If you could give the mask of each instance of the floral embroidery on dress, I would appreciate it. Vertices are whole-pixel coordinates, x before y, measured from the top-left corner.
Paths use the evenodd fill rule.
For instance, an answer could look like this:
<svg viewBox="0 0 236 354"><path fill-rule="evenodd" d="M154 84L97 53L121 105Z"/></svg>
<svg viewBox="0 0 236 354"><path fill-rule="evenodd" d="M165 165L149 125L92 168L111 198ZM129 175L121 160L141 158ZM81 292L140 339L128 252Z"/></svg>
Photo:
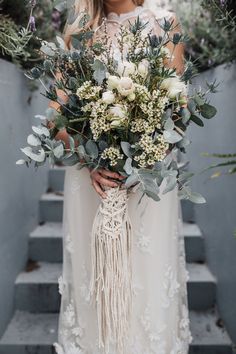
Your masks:
<svg viewBox="0 0 236 354"><path fill-rule="evenodd" d="M62 274L58 279L58 290L61 296L62 294L63 296L63 293L66 287L66 282L64 280Z"/></svg>
<svg viewBox="0 0 236 354"><path fill-rule="evenodd" d="M144 330L145 331L148 338L149 339L150 347L149 354L150 350L154 353L162 354L166 354L166 343L162 338L161 334L165 331L167 326L164 324L160 324L159 326L155 325L155 327L151 322L151 314L150 305L147 305L145 309L144 314L140 316L140 320Z"/></svg>
<svg viewBox="0 0 236 354"><path fill-rule="evenodd" d="M144 289L144 288L139 282L135 281L133 281L132 286L133 295L136 296L137 296L140 291Z"/></svg>
<svg viewBox="0 0 236 354"><path fill-rule="evenodd" d="M79 178L80 177L76 176L72 179L71 184L70 188L71 192L71 193L75 193L76 192L80 189Z"/></svg>
<svg viewBox="0 0 236 354"><path fill-rule="evenodd" d="M54 345L55 349L57 354L85 354L80 348L76 347L73 343L68 345L65 352L62 347L63 346L61 346L57 343L52 344Z"/></svg>
<svg viewBox="0 0 236 354"><path fill-rule="evenodd" d="M163 290L161 298L162 298L162 307L166 308L170 306L171 301L178 292L180 288L180 285L178 281L177 280L176 274L174 272L171 266L167 264L166 267L167 268L164 274Z"/></svg>
<svg viewBox="0 0 236 354"><path fill-rule="evenodd" d="M66 250L70 253L73 253L74 251L74 247L70 234L68 233L65 238L65 246Z"/></svg>
<svg viewBox="0 0 236 354"><path fill-rule="evenodd" d="M60 354L86 354L81 349L80 344L80 340L83 335L84 337L85 328L86 326L84 321L81 316L77 320L76 313L73 299L72 299L62 314L63 329L60 330L60 334L63 338L63 347L57 343L53 344L57 353Z"/></svg>
<svg viewBox="0 0 236 354"><path fill-rule="evenodd" d="M67 306L65 311L63 315L63 323L64 323L66 327L73 327L75 324L75 314L74 303L72 299L71 301Z"/></svg>
<svg viewBox="0 0 236 354"><path fill-rule="evenodd" d="M146 253L153 254L151 247L151 240L149 236L145 235L143 220L140 225L139 230L136 231L137 239L136 244L139 249L143 252Z"/></svg>
<svg viewBox="0 0 236 354"><path fill-rule="evenodd" d="M86 268L85 262L83 262L82 267L82 276L80 290L80 294L83 300L87 303L91 302L90 301L89 288L89 281L88 272Z"/></svg>

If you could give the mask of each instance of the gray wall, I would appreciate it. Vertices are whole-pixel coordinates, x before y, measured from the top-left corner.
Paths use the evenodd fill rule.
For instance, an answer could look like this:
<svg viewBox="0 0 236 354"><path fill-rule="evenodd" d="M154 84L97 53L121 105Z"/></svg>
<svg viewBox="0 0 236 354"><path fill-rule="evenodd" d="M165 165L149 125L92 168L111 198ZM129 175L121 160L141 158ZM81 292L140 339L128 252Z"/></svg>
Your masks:
<svg viewBox="0 0 236 354"><path fill-rule="evenodd" d="M218 288L217 299L220 313L233 340L236 342L236 238L233 233L236 228L236 175L226 176L213 179L208 178L214 173L211 171L194 177L192 185L195 190L200 192L207 198L207 204L195 207L196 220L201 228L205 236L207 259L211 269L218 279ZM236 153L236 64L227 70L222 66L203 74L197 81L205 84L205 80L212 82L215 78L222 83L219 88L220 92L212 96L212 102L218 109L218 116L209 121L205 120L205 128L198 127L193 124L190 130L189 138L193 141L187 155L191 160L190 169L199 171L216 160L200 156L201 152L231 153Z"/></svg>
<svg viewBox="0 0 236 354"><path fill-rule="evenodd" d="M16 166L15 161L23 157L20 148L26 146L26 139L31 130L31 125L36 123L36 119L32 118L37 113L44 113L46 105L46 101L38 94L34 93L30 105L27 103L30 93L26 86L27 80L19 70L13 65L0 59L0 122L1 126L0 133L0 335L1 335L13 311L14 287L14 281L18 273L24 266L27 259L27 241L29 232L37 222L38 214L38 199L46 187L47 169L43 167L37 171L32 167L28 170L26 166Z"/></svg>

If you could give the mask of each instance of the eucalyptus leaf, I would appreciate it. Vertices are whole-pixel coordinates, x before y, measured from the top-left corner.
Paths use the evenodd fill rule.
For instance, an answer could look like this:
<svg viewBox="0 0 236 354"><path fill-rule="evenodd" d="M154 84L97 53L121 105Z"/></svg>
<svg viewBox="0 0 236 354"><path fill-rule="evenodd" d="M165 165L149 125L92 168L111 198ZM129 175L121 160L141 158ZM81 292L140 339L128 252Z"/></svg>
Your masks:
<svg viewBox="0 0 236 354"><path fill-rule="evenodd" d="M64 146L61 142L61 144L54 148L53 151L54 156L59 159L64 155Z"/></svg>
<svg viewBox="0 0 236 354"><path fill-rule="evenodd" d="M32 126L32 130L38 135L40 136L42 135L46 135L44 136L48 137L50 136L50 132L49 131L46 127L42 126Z"/></svg>
<svg viewBox="0 0 236 354"><path fill-rule="evenodd" d="M37 146L41 145L41 141L38 137L33 134L30 134L27 139L27 143L32 146Z"/></svg>
<svg viewBox="0 0 236 354"><path fill-rule="evenodd" d="M167 182L166 186L163 191L162 194L165 194L171 191L176 187L177 183L177 181L176 176L172 176L168 178L167 177Z"/></svg>
<svg viewBox="0 0 236 354"><path fill-rule="evenodd" d="M180 183L184 183L185 182L194 176L194 173L190 172L184 172L180 174L178 178L178 180Z"/></svg>
<svg viewBox="0 0 236 354"><path fill-rule="evenodd" d="M132 157L131 150L130 152L131 147L130 143L123 141L121 143L121 147L124 153L127 157Z"/></svg>
<svg viewBox="0 0 236 354"><path fill-rule="evenodd" d="M175 126L175 125L172 119L170 118L168 118L165 123L164 125L164 129L168 131L173 130Z"/></svg>
<svg viewBox="0 0 236 354"><path fill-rule="evenodd" d="M217 109L213 106L206 103L202 106L201 107L201 114L204 118L209 119L213 118L217 113Z"/></svg>
<svg viewBox="0 0 236 354"><path fill-rule="evenodd" d="M56 43L43 41L43 43L40 49L40 51L47 55L48 56L52 56L50 57L54 56L56 51L57 51L57 48L55 44Z"/></svg>
<svg viewBox="0 0 236 354"><path fill-rule="evenodd" d="M199 193L193 192L192 191L189 197L189 200L193 202L194 203L198 204L202 204L206 203L206 201L204 197Z"/></svg>
<svg viewBox="0 0 236 354"><path fill-rule="evenodd" d="M203 106L205 104L205 100L201 97L199 95L195 95L194 98L195 103L199 106Z"/></svg>
<svg viewBox="0 0 236 354"><path fill-rule="evenodd" d="M67 118L63 116L60 115L56 117L54 121L55 127L59 130L61 130L65 128L66 126L67 128L68 123Z"/></svg>
<svg viewBox="0 0 236 354"><path fill-rule="evenodd" d="M36 119L45 120L46 118L46 116L40 115L36 115L34 116Z"/></svg>
<svg viewBox="0 0 236 354"><path fill-rule="evenodd" d="M129 175L131 175L133 171L132 162L132 158L129 158L129 156L126 160L125 164L123 168L125 172Z"/></svg>
<svg viewBox="0 0 236 354"><path fill-rule="evenodd" d="M75 147L75 142L73 137L71 136L69 136L69 142L71 151L75 152L74 151Z"/></svg>
<svg viewBox="0 0 236 354"><path fill-rule="evenodd" d="M16 161L16 165L22 165L26 163L26 161L22 159L20 159Z"/></svg>
<svg viewBox="0 0 236 354"><path fill-rule="evenodd" d="M165 141L172 144L179 142L183 137L175 131L173 130L165 130L163 134Z"/></svg>
<svg viewBox="0 0 236 354"><path fill-rule="evenodd" d="M64 155L64 156L62 160L64 165L68 166L72 166L76 164L76 163L80 161L79 158L78 154L76 153L71 153Z"/></svg>
<svg viewBox="0 0 236 354"><path fill-rule="evenodd" d="M185 125L189 120L191 116L191 115L190 111L186 108L182 108L181 113L182 120Z"/></svg>
<svg viewBox="0 0 236 354"><path fill-rule="evenodd" d="M83 159L85 158L86 153L85 149L83 145L79 145L77 148L78 153L80 158Z"/></svg>
<svg viewBox="0 0 236 354"><path fill-rule="evenodd" d="M133 173L126 179L125 184L125 186L128 188L132 187L134 185L138 182L139 182L138 176L137 173Z"/></svg>
<svg viewBox="0 0 236 354"><path fill-rule="evenodd" d="M95 60L93 66L92 64L92 68L94 71L93 76L95 80L96 80L99 85L101 85L106 77L106 74L107 70L105 66L100 60L96 59Z"/></svg>
<svg viewBox="0 0 236 354"><path fill-rule="evenodd" d="M41 162L45 161L45 156L46 158L45 151L42 149L41 149L37 152L39 153L34 153L31 147L24 147L26 148L21 148L21 151L32 160L37 162Z"/></svg>
<svg viewBox="0 0 236 354"><path fill-rule="evenodd" d="M98 143L99 149L102 151L104 151L108 146L107 142L103 140L100 140Z"/></svg>
<svg viewBox="0 0 236 354"><path fill-rule="evenodd" d="M195 115L191 115L191 118L190 119L196 124L202 127L204 126L204 124L202 120L197 116Z"/></svg>
<svg viewBox="0 0 236 354"><path fill-rule="evenodd" d="M47 120L52 121L53 121L55 117L58 113L57 112L54 108L50 107L46 109L46 116Z"/></svg>
<svg viewBox="0 0 236 354"><path fill-rule="evenodd" d="M97 158L99 153L97 145L93 140L88 140L85 145L85 149L87 154L93 159L96 159Z"/></svg>
<svg viewBox="0 0 236 354"><path fill-rule="evenodd" d="M196 110L196 104L194 100L192 99L190 99L187 105L189 110L191 113L191 114L195 114Z"/></svg>

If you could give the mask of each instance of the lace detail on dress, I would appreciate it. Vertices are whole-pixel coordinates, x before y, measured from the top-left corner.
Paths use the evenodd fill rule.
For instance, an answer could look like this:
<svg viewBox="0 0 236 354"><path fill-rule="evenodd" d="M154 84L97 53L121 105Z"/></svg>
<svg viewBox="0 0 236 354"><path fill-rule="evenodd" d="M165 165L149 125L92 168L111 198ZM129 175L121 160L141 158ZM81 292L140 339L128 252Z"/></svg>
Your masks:
<svg viewBox="0 0 236 354"><path fill-rule="evenodd" d="M166 270L164 274L163 288L162 293L161 299L162 303L162 306L165 308L169 307L173 298L176 296L179 291L180 285L177 279L176 273L171 266L167 264L166 266Z"/></svg>

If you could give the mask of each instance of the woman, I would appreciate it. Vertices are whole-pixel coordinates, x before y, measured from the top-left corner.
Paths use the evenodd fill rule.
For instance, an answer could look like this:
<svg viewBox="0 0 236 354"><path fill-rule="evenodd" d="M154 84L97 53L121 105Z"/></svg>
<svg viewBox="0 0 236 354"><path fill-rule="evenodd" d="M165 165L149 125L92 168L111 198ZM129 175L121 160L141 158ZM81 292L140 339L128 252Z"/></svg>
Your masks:
<svg viewBox="0 0 236 354"><path fill-rule="evenodd" d="M79 170L74 166L66 168L64 191L63 237L63 273L59 280L59 290L62 296L59 323L59 334L58 343L54 343L57 353L64 354L187 354L192 339L189 328L189 323L186 284L188 275L185 265L185 254L182 233L182 223L180 207L176 189L169 193L162 196L158 203L144 195L140 204L138 204L142 193L138 191L131 195L128 202L129 214L133 228L132 251L132 267L133 271L132 284L133 299L130 324L130 328L124 339L123 347L119 346L115 337L99 338L96 309L90 302L89 295L89 283L91 270L90 253L90 235L95 214L101 199L106 197L105 188L110 187L115 187L119 184L110 178L122 179L121 175L102 169L92 171L86 168ZM177 21L172 13L157 7L153 13L148 7L152 1L132 0L82 0L75 3L75 8L78 15L74 24L66 28L65 37L66 44L70 47L70 36L76 32L79 15L85 8L90 14L90 24L95 30L97 38L102 38L105 32L109 35L112 45L115 46L120 25L127 25L135 21L138 17L147 24L147 30L159 35L163 34L159 23L164 17L170 20L174 20L177 27ZM176 68L180 74L183 69L183 47L180 43L176 48L174 59L170 65ZM57 139L63 139L68 145L68 136L64 130L58 134ZM172 44L167 44L172 52Z"/></svg>

